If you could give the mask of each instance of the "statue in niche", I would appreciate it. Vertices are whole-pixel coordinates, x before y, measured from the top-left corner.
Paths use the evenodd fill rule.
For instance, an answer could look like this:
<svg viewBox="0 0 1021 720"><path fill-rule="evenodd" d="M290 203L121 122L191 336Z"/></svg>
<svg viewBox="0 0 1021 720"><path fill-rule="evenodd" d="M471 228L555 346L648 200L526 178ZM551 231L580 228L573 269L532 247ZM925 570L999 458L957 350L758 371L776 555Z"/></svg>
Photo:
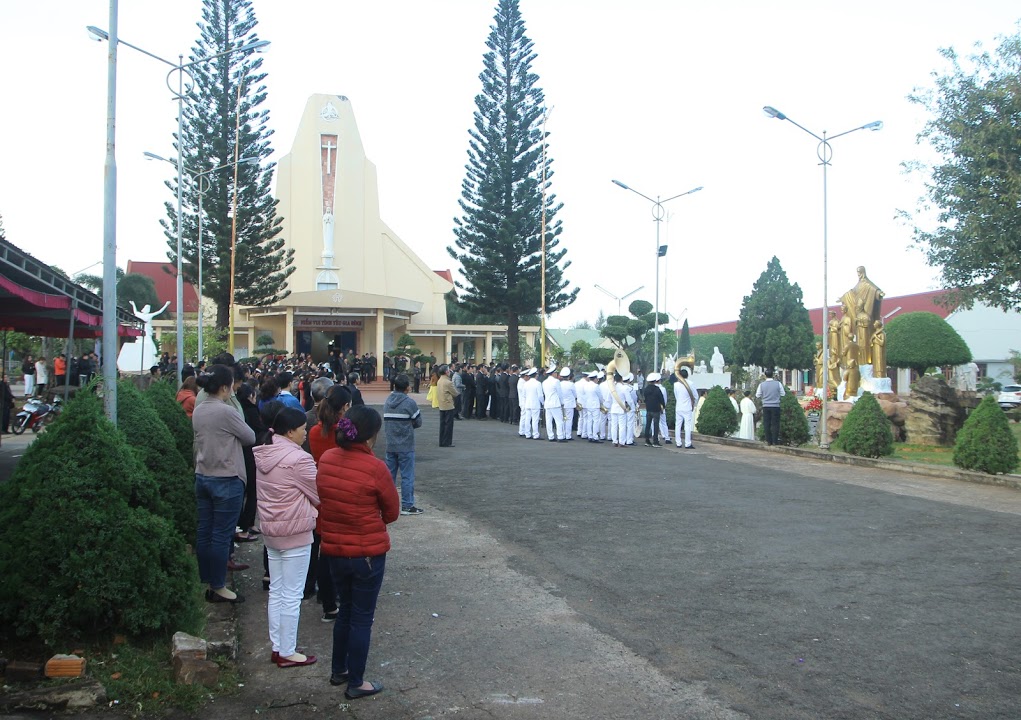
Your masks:
<svg viewBox="0 0 1021 720"><path fill-rule="evenodd" d="M878 320L873 323L873 330L871 338L873 374L874 377L885 377L887 371L885 349L885 330L881 321Z"/></svg>
<svg viewBox="0 0 1021 720"><path fill-rule="evenodd" d="M714 346L714 351L710 361L710 365L714 374L720 374L724 372L725 365L725 361L724 357L717 346Z"/></svg>
<svg viewBox="0 0 1021 720"><path fill-rule="evenodd" d="M334 257L334 229L335 221L334 216L331 210L327 209L324 213L322 220L323 224L323 250L322 257L326 266L332 266L332 261Z"/></svg>

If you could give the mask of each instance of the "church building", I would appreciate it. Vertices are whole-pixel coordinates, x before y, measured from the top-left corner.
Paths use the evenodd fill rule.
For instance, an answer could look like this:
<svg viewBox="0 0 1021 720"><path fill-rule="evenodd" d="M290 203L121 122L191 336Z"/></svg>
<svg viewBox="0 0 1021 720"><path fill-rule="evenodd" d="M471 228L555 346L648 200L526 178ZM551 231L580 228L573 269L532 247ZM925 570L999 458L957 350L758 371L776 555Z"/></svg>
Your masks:
<svg viewBox="0 0 1021 720"><path fill-rule="evenodd" d="M380 217L376 168L366 156L350 101L345 96L316 94L307 101L290 152L279 161L276 172L277 213L282 219L282 234L287 248L294 251L292 275L288 279L289 296L269 307L235 307L235 356L255 355L257 337L271 335L275 346L323 360L332 349L382 357L402 334L411 334L424 354L434 353L442 361L465 357L463 341L474 340L476 360L493 358L493 339L506 338L506 326L447 325L445 295L455 288L449 271L432 271ZM522 327L522 342L532 345L539 327Z"/></svg>

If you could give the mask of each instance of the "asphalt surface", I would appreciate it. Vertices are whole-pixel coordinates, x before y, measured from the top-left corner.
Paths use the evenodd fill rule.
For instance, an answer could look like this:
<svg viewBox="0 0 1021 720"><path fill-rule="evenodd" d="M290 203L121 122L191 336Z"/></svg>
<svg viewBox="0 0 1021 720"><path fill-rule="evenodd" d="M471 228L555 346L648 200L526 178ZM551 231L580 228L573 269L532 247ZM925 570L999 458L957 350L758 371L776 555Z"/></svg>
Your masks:
<svg viewBox="0 0 1021 720"><path fill-rule="evenodd" d="M246 544L239 551L254 567L233 577L249 601L240 607L241 667L247 681L236 697L218 699L202 717L303 717L314 711L330 717L373 718L804 718L890 719L1021 717L1021 579L1019 573L1021 491L815 461L765 451L697 442L694 451L520 440L514 427L490 420L455 423L454 448L438 448L438 414L428 408L418 436L416 501L427 513L391 525L393 544L377 612L367 677L388 688L375 697L350 702L328 684L331 628L311 599L304 604L298 643L322 659L316 666L282 670L269 663L259 542Z"/></svg>

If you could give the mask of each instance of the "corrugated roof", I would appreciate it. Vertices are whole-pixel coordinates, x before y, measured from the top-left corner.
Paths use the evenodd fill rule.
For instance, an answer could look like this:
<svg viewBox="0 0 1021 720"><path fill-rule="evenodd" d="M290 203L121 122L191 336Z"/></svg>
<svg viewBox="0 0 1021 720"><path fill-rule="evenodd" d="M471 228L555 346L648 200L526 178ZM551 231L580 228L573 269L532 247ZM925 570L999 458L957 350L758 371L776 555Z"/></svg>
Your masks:
<svg viewBox="0 0 1021 720"><path fill-rule="evenodd" d="M152 262L128 260L126 272L144 275L153 280L160 306L169 301L168 313L176 313L176 265L166 262ZM199 305L197 287L185 280L183 291L184 307L184 313L197 313Z"/></svg>
<svg viewBox="0 0 1021 720"><path fill-rule="evenodd" d="M882 311L887 321L903 313L926 311L934 313L945 320L950 315L954 308L945 308L935 303L939 298L946 294L945 289L895 297L887 297L882 300ZM691 335L698 335L714 333L725 333L732 334L736 332L737 320L730 321L688 328ZM822 326L823 312L821 306L808 310L815 334L822 335ZM830 305L830 310L836 310L840 315L839 304Z"/></svg>

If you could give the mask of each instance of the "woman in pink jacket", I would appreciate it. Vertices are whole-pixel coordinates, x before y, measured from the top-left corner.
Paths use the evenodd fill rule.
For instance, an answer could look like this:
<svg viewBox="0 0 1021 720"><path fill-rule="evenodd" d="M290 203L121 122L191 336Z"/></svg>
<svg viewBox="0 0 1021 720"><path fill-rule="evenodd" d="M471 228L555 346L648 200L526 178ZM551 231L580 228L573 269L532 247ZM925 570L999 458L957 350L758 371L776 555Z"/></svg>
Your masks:
<svg viewBox="0 0 1021 720"><path fill-rule="evenodd" d="M271 580L268 603L268 626L272 649L271 660L281 668L312 665L318 658L297 652L297 632L302 598L320 500L316 485L316 467L312 457L300 447L306 437L306 414L294 408L284 408L274 418L267 443L253 448L257 473L257 504L262 535L267 550Z"/></svg>

